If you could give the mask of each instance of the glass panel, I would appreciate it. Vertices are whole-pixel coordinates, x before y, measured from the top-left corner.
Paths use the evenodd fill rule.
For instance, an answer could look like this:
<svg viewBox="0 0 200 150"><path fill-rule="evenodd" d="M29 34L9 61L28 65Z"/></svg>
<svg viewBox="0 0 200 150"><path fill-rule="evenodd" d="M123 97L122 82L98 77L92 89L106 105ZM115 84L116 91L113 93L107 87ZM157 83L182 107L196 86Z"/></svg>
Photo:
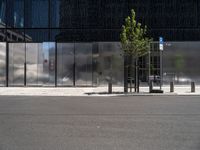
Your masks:
<svg viewBox="0 0 200 150"><path fill-rule="evenodd" d="M57 85L60 86L73 86L74 72L74 44L72 43L57 43Z"/></svg>
<svg viewBox="0 0 200 150"><path fill-rule="evenodd" d="M59 42L65 42L78 41L73 38L77 36L74 32L74 30L70 29L65 29L55 30L51 29L51 39L54 40L58 41Z"/></svg>
<svg viewBox="0 0 200 150"><path fill-rule="evenodd" d="M24 26L24 0L7 0L8 5L9 7L7 9L7 27L23 28Z"/></svg>
<svg viewBox="0 0 200 150"><path fill-rule="evenodd" d="M27 86L34 86L38 85L38 51L42 50L41 49L41 44L35 43L27 43L26 46L26 72L27 70L26 75L26 80Z"/></svg>
<svg viewBox="0 0 200 150"><path fill-rule="evenodd" d="M98 67L99 61L98 63L99 57L99 47L98 49L99 44L97 43L93 43L92 50L92 65L93 77L93 81L92 82L93 86L98 86L99 85L98 70L99 72Z"/></svg>
<svg viewBox="0 0 200 150"><path fill-rule="evenodd" d="M51 15L50 20L51 18L51 27L55 28L59 27L60 23L60 5L61 1L60 3L61 0L51 0L50 9Z"/></svg>
<svg viewBox="0 0 200 150"><path fill-rule="evenodd" d="M24 38L26 37L26 39L30 41L31 40L30 37L25 36L24 31L24 29L7 29L7 41L18 42L24 42Z"/></svg>
<svg viewBox="0 0 200 150"><path fill-rule="evenodd" d="M45 86L55 86L55 43L51 42L43 42L45 43L41 43L41 50L38 51L38 85Z"/></svg>
<svg viewBox="0 0 200 150"><path fill-rule="evenodd" d="M24 86L24 72L25 56L25 44L23 43L9 43L9 85L12 86Z"/></svg>
<svg viewBox="0 0 200 150"><path fill-rule="evenodd" d="M50 29L49 33L50 31L50 41L57 41L58 42L59 41L60 31L59 29ZM61 42L61 41L60 40L60 42Z"/></svg>
<svg viewBox="0 0 200 150"><path fill-rule="evenodd" d="M6 23L5 20L6 20L5 17L6 12L5 14L6 10L6 0L0 0L0 28L5 28Z"/></svg>
<svg viewBox="0 0 200 150"><path fill-rule="evenodd" d="M26 35L25 40L27 41L38 42L42 42L49 41L49 30L47 29L33 29L29 30L25 30Z"/></svg>
<svg viewBox="0 0 200 150"><path fill-rule="evenodd" d="M150 64L150 78L158 76L160 76L160 55L159 44L157 43L152 43L151 45L151 49Z"/></svg>
<svg viewBox="0 0 200 150"><path fill-rule="evenodd" d="M0 86L5 86L6 82L6 43L0 43Z"/></svg>
<svg viewBox="0 0 200 150"><path fill-rule="evenodd" d="M31 28L47 28L48 26L48 17L49 19L48 12L49 12L48 7L49 6L48 1L50 0L26 0L25 3L25 11L26 27Z"/></svg>
<svg viewBox="0 0 200 150"><path fill-rule="evenodd" d="M76 44L75 45L75 57L76 67L75 71L76 81L76 85L81 86L92 86L92 44L86 43L78 43Z"/></svg>
<svg viewBox="0 0 200 150"><path fill-rule="evenodd" d="M105 42L103 43L99 43L99 49L98 68L98 76L99 84L102 85L107 85L109 80L112 79L113 85L122 85L123 83L124 73L124 69L123 71L124 65L123 58L121 55L122 52L121 49L120 43L114 42Z"/></svg>
<svg viewBox="0 0 200 150"><path fill-rule="evenodd" d="M163 74L164 84L169 84L169 82L173 81L177 84L188 84L192 81L196 82L196 84L200 84L200 67L199 69L200 63L199 59L200 57L199 49L200 45L200 42L168 42L164 44L163 59Z"/></svg>
<svg viewBox="0 0 200 150"><path fill-rule="evenodd" d="M2 42L6 41L6 29L0 29L0 41Z"/></svg>

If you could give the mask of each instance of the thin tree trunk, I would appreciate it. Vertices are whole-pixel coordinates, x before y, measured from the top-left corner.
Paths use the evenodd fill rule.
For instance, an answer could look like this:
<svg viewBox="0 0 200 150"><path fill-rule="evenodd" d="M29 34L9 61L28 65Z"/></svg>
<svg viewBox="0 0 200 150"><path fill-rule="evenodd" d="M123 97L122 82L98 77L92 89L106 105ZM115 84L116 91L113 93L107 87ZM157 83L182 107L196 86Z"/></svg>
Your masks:
<svg viewBox="0 0 200 150"><path fill-rule="evenodd" d="M127 63L128 65L127 60L127 56L124 56L124 93L128 93L128 80L127 82L128 78L128 72Z"/></svg>
<svg viewBox="0 0 200 150"><path fill-rule="evenodd" d="M138 82L138 57L136 60L136 91L138 94L138 85L139 87Z"/></svg>
<svg viewBox="0 0 200 150"><path fill-rule="evenodd" d="M129 67L130 71L130 78L129 76L130 81L129 79L130 85L130 91L132 94L132 80L133 72L132 74L133 70L133 58L131 54L130 59L130 69Z"/></svg>
<svg viewBox="0 0 200 150"><path fill-rule="evenodd" d="M139 78L139 59L137 59L137 93L139 93L139 88L140 84L139 81L140 83Z"/></svg>
<svg viewBox="0 0 200 150"><path fill-rule="evenodd" d="M135 73L134 80L134 88L136 93L137 91L137 58L135 58L135 64L134 71L135 69L134 75Z"/></svg>

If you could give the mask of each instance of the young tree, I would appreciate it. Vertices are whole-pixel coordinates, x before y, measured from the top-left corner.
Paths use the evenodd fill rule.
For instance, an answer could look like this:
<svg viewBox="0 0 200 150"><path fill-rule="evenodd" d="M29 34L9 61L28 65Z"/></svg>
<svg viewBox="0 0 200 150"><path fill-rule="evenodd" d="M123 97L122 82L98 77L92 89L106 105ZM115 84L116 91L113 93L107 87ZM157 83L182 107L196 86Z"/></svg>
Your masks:
<svg viewBox="0 0 200 150"><path fill-rule="evenodd" d="M123 91L127 92L128 88L128 84L127 80L128 76L127 69L128 71L128 67L130 67L131 77L132 75L132 69L135 68L135 74L134 78L135 86L135 92L139 92L139 84L138 75L139 71L138 60L139 58L145 55L149 52L150 44L150 43L152 40L152 39L147 37L147 26L142 27L141 23L137 22L136 19L136 15L134 10L132 8L131 12L131 16L128 16L125 20L125 25L122 26L122 31L120 35L120 36L122 47L123 52L125 60L125 77L124 86L125 90ZM135 64L133 64L133 59L135 62ZM131 90L132 92L132 88L131 86Z"/></svg>

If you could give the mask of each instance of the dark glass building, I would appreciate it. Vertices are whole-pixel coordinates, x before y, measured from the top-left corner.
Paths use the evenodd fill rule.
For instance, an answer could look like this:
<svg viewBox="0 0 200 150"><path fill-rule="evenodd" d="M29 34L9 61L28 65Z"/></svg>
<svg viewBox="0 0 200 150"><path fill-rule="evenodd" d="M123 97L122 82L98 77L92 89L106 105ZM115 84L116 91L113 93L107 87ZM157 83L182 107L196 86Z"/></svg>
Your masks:
<svg viewBox="0 0 200 150"><path fill-rule="evenodd" d="M0 69L0 85L5 86L73 86L86 86L99 85L99 83L105 83L111 75L114 83L120 84L123 79L123 69L123 61L121 60L119 38L121 27L124 22L125 17L129 15L131 9L135 9L137 16L137 20L148 26L148 34L156 40L162 35L166 41L195 41L200 40L200 2L197 0L132 0L0 0L0 58L1 62ZM141 64L141 70L142 78L145 79L147 75L145 58ZM121 70L117 73L116 69Z"/></svg>
<svg viewBox="0 0 200 150"><path fill-rule="evenodd" d="M13 32L17 32L24 36L24 41L31 40L25 36L31 37L32 41L66 41L70 42L79 41L83 42L90 41L119 41L119 34L125 17L129 14L131 9L134 8L136 12L138 21L145 24L149 27L149 35L153 37L156 41L159 36L163 36L168 41L191 41L200 40L199 32L200 34L200 2L197 0L163 0L161 1L155 0L84 0L0 0L0 12L1 34L5 34L5 32L12 30ZM18 39L5 39L5 38L1 40L16 41Z"/></svg>

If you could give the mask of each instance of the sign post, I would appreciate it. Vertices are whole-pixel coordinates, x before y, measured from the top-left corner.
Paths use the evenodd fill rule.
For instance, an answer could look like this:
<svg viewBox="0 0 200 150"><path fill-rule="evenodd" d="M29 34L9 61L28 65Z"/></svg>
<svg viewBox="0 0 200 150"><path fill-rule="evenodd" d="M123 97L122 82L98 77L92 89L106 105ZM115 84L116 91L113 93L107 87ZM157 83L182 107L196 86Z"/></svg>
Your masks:
<svg viewBox="0 0 200 150"><path fill-rule="evenodd" d="M163 56L164 46L164 42L163 37L159 37L159 43L160 57L160 89L162 89L163 81Z"/></svg>

